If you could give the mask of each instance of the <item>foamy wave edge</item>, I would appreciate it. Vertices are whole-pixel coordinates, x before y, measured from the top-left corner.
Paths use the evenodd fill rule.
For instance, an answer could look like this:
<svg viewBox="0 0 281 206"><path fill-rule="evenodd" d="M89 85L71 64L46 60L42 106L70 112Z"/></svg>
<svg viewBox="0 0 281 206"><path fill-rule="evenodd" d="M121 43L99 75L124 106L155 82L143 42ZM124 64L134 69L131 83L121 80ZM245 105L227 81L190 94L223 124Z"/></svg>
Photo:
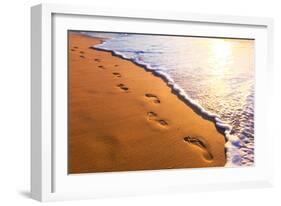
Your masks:
<svg viewBox="0 0 281 206"><path fill-rule="evenodd" d="M123 59L128 60L146 70L159 77L165 81L165 82L177 96L189 106L196 111L199 111L200 115L204 118L214 122L215 125L218 131L224 135L226 140L225 147L226 154L227 160L225 167L231 167L240 165L240 162L242 155L239 149L241 142L239 138L235 135L231 134L232 126L224 122L220 119L219 115L209 112L203 108L200 104L191 99L185 91L177 84L174 81L168 74L159 69L155 69L150 65L146 63L140 61L136 59L132 59L121 53L105 47L104 44L107 41L104 41L100 44L89 47L96 50L111 52L112 55L119 57Z"/></svg>

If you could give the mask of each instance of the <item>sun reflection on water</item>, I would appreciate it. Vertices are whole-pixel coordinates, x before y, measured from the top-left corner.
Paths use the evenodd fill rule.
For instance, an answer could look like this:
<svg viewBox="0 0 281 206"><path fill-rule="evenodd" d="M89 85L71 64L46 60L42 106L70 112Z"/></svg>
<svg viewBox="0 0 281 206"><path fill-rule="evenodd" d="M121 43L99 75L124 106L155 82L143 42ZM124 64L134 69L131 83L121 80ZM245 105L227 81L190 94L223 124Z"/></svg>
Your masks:
<svg viewBox="0 0 281 206"><path fill-rule="evenodd" d="M232 59L232 53L233 47L232 43L226 40L222 39L214 39L209 45L210 53L209 57L209 61L212 62L213 72L214 74L219 75L223 75L227 73L229 68L228 64L229 65L231 63Z"/></svg>
<svg viewBox="0 0 281 206"><path fill-rule="evenodd" d="M232 52L232 47L231 43L225 40L221 39L217 39L213 41L211 45L214 56L216 59L224 61L226 59L227 59Z"/></svg>

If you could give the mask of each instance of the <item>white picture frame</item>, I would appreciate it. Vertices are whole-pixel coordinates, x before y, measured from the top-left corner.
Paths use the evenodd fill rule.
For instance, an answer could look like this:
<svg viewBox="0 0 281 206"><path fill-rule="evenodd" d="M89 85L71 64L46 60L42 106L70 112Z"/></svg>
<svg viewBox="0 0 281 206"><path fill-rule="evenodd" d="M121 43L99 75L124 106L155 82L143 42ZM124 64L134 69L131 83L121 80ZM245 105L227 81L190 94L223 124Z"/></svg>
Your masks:
<svg viewBox="0 0 281 206"><path fill-rule="evenodd" d="M31 48L32 52L31 69L31 92L32 96L31 103L31 193L32 198L42 201L64 200L139 194L164 193L234 189L256 187L267 187L272 186L273 178L273 163L272 159L273 137L269 131L270 125L267 120L267 105L271 98L269 91L271 86L270 82L273 75L273 20L268 18L210 15L183 13L167 13L113 9L51 4L41 4L31 8ZM184 169L157 171L117 172L104 174L68 175L63 162L67 160L67 150L65 145L65 127L64 122L66 113L58 108L64 108L63 99L66 95L65 84L67 80L65 71L67 52L65 48L66 40L62 41L68 29L89 30L94 29L98 30L117 31L113 24L117 19L123 26L119 27L119 31L123 32L125 28L137 22L140 26L135 31L140 32L146 25L155 23L172 26L177 30L169 33L187 32L183 29L187 26L194 26L201 25L200 29L194 29L193 35L210 36L239 37L255 37L258 41L258 47L256 53L257 72L256 77L256 109L255 116L256 128L255 133L258 137L256 143L255 166L247 168L220 168ZM90 24L97 19L107 22L108 28L97 28L99 24ZM158 32L151 26L147 26L150 32Z"/></svg>

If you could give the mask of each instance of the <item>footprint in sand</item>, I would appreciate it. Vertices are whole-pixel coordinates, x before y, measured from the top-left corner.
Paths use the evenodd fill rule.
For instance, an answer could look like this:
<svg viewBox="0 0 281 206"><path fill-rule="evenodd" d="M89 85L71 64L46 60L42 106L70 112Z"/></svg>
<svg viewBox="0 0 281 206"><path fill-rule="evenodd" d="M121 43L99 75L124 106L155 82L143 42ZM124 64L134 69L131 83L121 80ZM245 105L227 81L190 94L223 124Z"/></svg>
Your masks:
<svg viewBox="0 0 281 206"><path fill-rule="evenodd" d="M84 54L85 52L84 51L80 51L80 54Z"/></svg>
<svg viewBox="0 0 281 206"><path fill-rule="evenodd" d="M166 126L168 125L167 121L164 120L159 118L158 117L157 113L153 112L148 112L147 115L148 120L157 122L159 124L162 126Z"/></svg>
<svg viewBox="0 0 281 206"><path fill-rule="evenodd" d="M85 56L84 55L80 55L81 58L85 58Z"/></svg>
<svg viewBox="0 0 281 206"><path fill-rule="evenodd" d="M97 66L102 69L104 69L106 68L102 65Z"/></svg>
<svg viewBox="0 0 281 206"><path fill-rule="evenodd" d="M76 46L73 47L76 49L78 49L78 47Z"/></svg>
<svg viewBox="0 0 281 206"><path fill-rule="evenodd" d="M159 104L160 102L160 100L157 96L153 94L148 93L144 95L146 96L146 97L152 100L153 100L154 103Z"/></svg>
<svg viewBox="0 0 281 206"><path fill-rule="evenodd" d="M193 145L198 147L202 149L204 153L203 154L204 158L208 160L212 160L213 158L213 156L203 141L198 138L189 136L183 138L185 142L186 142Z"/></svg>
<svg viewBox="0 0 281 206"><path fill-rule="evenodd" d="M102 61L100 59L96 58L95 57L94 61L98 62Z"/></svg>
<svg viewBox="0 0 281 206"><path fill-rule="evenodd" d="M75 49L71 49L71 51L77 51Z"/></svg>
<svg viewBox="0 0 281 206"><path fill-rule="evenodd" d="M118 87L122 90L128 92L129 88L123 84L121 83L122 84L118 84L117 87Z"/></svg>
<svg viewBox="0 0 281 206"><path fill-rule="evenodd" d="M121 74L117 72L113 72L112 74L117 77L120 78L121 76Z"/></svg>
<svg viewBox="0 0 281 206"><path fill-rule="evenodd" d="M153 119L157 118L158 115L154 112L148 112L147 115L149 120L153 120Z"/></svg>
<svg viewBox="0 0 281 206"><path fill-rule="evenodd" d="M115 63L114 67L118 67L120 65L116 64Z"/></svg>

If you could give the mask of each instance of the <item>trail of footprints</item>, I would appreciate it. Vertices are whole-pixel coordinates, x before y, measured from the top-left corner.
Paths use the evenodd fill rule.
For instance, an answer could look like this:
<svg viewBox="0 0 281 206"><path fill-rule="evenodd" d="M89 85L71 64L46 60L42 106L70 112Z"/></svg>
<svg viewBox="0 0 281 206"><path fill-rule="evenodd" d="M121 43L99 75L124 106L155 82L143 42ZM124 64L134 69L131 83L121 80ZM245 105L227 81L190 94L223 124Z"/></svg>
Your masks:
<svg viewBox="0 0 281 206"><path fill-rule="evenodd" d="M206 160L210 160L214 159L212 154L209 150L204 142L197 137L195 137L187 136L183 138L183 141L196 147L198 147L202 150L203 154L203 156ZM152 111L148 111L146 115L148 121L152 121L156 122L159 126L163 127L167 127L169 125L167 121L159 117L157 113ZM150 101L154 103L155 104L160 104L161 102L159 97L155 95L150 93L146 93L144 96ZM120 83L116 85L118 88L124 92L129 92L129 87L122 83ZM113 76L120 78L122 77L121 73L117 72L112 72ZM86 53L83 51L79 51L80 55L80 58L85 58L84 54ZM76 46L75 46L70 50L74 52L80 48ZM98 63L102 62L101 61L98 57L93 60ZM98 65L98 68L103 69L107 69L102 65ZM118 67L120 65L116 64L115 63L114 67Z"/></svg>
<svg viewBox="0 0 281 206"><path fill-rule="evenodd" d="M157 123L159 125L163 127L164 127L168 126L168 122L165 120L160 118L157 113L151 111L146 114L147 118L149 121L153 121ZM155 95L150 93L146 93L144 96L150 101L156 104L160 104L161 102L159 97ZM124 92L128 92L130 91L128 86L123 83L120 83L115 86L120 89L120 90ZM117 78L121 78L122 77L121 73L117 72L112 72L112 75ZM101 59L97 58L95 58L94 61L98 63L101 63ZM102 69L106 69L105 66L101 65L98 65L98 68ZM118 67L119 66L118 64L114 64L114 67Z"/></svg>
<svg viewBox="0 0 281 206"><path fill-rule="evenodd" d="M151 111L147 113L147 118L149 121L153 121L158 123L159 125L164 127L169 125L167 121L160 118L159 117L157 113ZM156 104L160 104L160 99L155 95L150 93L146 93L144 96L149 100ZM129 92L129 87L122 83L120 83L116 85L121 91L125 92ZM112 72L113 76L117 77L115 78L120 78L122 77L121 73L117 72ZM84 54L86 53L83 51L79 51L79 55L81 58L85 58ZM74 52L78 50L80 48L76 46L75 46L70 50ZM101 63L101 59L97 58L93 58L96 63ZM98 65L97 67L101 69L105 69L107 68L103 65ZM119 66L118 64L114 64L114 67L118 67Z"/></svg>
<svg viewBox="0 0 281 206"><path fill-rule="evenodd" d="M83 51L79 51L80 56L79 54L80 58L85 58L85 54L84 56L85 52ZM75 46L70 50L74 52L78 50L80 48L76 46Z"/></svg>

